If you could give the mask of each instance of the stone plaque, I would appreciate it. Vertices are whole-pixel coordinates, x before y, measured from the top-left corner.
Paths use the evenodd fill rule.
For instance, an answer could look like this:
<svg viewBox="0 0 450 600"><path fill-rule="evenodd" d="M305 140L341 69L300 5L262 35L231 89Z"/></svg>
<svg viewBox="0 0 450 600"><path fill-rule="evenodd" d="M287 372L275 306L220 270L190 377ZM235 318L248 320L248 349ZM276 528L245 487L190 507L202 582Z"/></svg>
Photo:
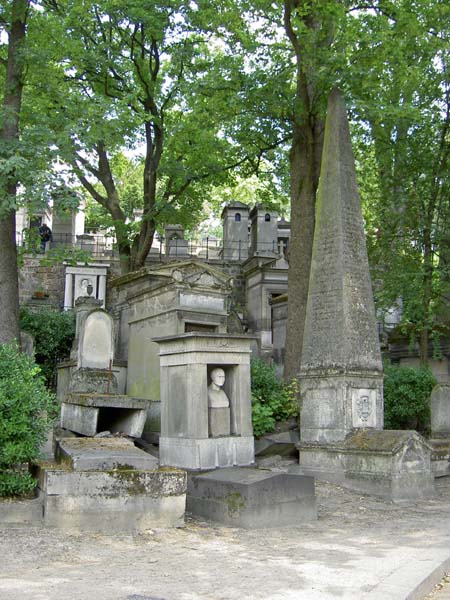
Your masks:
<svg viewBox="0 0 450 600"><path fill-rule="evenodd" d="M377 393L376 389L366 389L358 388L352 390L352 426L360 428L376 427L376 399Z"/></svg>
<svg viewBox="0 0 450 600"><path fill-rule="evenodd" d="M210 296L203 294L202 295L198 294L181 292L180 295L180 305L183 306L208 310L212 310L223 311L225 307L224 306L224 299L220 297Z"/></svg>
<svg viewBox="0 0 450 600"><path fill-rule="evenodd" d="M305 399L303 404L301 421L304 428L332 428L337 426L337 419L339 411L337 404L337 396L335 388L323 388L314 390L307 390L305 394Z"/></svg>

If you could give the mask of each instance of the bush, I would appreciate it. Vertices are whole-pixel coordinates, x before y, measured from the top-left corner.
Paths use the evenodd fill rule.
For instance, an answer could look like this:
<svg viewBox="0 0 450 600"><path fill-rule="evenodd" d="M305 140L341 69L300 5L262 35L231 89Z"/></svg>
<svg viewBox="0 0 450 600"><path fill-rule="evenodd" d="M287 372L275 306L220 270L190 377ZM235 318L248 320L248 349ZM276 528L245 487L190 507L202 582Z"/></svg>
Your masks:
<svg viewBox="0 0 450 600"><path fill-rule="evenodd" d="M428 432L430 428L430 405L429 400L432 389L436 385L436 381L428 368L417 368L391 366L384 368L384 416L386 429L416 429L424 433Z"/></svg>
<svg viewBox="0 0 450 600"><path fill-rule="evenodd" d="M291 384L287 384L277 379L274 368L259 359L251 361L251 383L252 405L252 417L254 433L257 437L274 430L276 423L298 415L298 404L296 396L298 390L296 379Z"/></svg>
<svg viewBox="0 0 450 600"><path fill-rule="evenodd" d="M24 307L20 313L20 323L23 330L29 333L34 337L35 345L35 359L37 364L41 367L42 373L46 380L47 384L50 388L56 388L56 365L58 360L69 356L73 339L75 335L75 318L73 312L59 312L47 309L34 312Z"/></svg>
<svg viewBox="0 0 450 600"><path fill-rule="evenodd" d="M35 481L23 468L24 464L38 456L39 447L43 443L56 415L56 399L47 389L39 368L32 358L20 352L16 344L0 344L0 496L22 495L31 492L35 486Z"/></svg>

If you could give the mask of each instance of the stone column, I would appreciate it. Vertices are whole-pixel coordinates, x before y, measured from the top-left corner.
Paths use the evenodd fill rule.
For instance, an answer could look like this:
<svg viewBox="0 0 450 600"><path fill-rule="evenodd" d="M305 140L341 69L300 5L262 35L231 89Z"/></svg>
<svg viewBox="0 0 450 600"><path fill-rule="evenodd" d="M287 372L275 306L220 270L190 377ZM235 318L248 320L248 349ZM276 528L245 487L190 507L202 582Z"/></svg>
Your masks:
<svg viewBox="0 0 450 600"><path fill-rule="evenodd" d="M64 306L64 310L69 310L73 308L73 277L72 273L66 273L65 278L65 285Z"/></svg>
<svg viewBox="0 0 450 600"><path fill-rule="evenodd" d="M106 299L106 275L100 275L99 278L99 282L98 297L102 302L102 307L105 307Z"/></svg>

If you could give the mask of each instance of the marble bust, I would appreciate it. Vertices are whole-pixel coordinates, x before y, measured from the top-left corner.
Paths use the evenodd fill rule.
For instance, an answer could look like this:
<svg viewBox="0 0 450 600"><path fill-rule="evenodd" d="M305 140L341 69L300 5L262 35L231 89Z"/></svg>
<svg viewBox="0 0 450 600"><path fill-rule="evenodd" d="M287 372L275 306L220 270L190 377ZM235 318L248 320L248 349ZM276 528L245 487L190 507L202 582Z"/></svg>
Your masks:
<svg viewBox="0 0 450 600"><path fill-rule="evenodd" d="M215 368L210 372L211 382L208 388L208 408L228 408L230 404L228 397L225 392L222 388L225 382L225 371L221 368Z"/></svg>

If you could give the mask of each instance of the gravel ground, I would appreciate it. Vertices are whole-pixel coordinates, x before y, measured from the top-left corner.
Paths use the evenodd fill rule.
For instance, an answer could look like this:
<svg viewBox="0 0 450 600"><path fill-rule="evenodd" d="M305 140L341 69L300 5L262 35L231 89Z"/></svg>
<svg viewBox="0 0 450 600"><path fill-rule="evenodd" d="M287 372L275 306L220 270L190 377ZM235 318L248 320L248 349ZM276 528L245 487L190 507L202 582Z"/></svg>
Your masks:
<svg viewBox="0 0 450 600"><path fill-rule="evenodd" d="M434 499L407 505L397 505L384 500L351 492L335 485L317 482L316 487L319 509L319 521L307 525L285 529L244 530L213 525L187 517L185 528L164 531L150 530L139 536L118 535L109 537L92 534L71 535L41 527L0 527L0 600L79 600L210 600L323 600L336 598L353 599L369 598L380 582L392 575L394 564L425 556L432 551L437 534L445 540L450 533L450 478L437 479L438 494ZM439 595L450 589L449 578L426 599L441 600L450 596ZM398 599L394 594L384 600ZM366 568L367 558L372 567Z"/></svg>

